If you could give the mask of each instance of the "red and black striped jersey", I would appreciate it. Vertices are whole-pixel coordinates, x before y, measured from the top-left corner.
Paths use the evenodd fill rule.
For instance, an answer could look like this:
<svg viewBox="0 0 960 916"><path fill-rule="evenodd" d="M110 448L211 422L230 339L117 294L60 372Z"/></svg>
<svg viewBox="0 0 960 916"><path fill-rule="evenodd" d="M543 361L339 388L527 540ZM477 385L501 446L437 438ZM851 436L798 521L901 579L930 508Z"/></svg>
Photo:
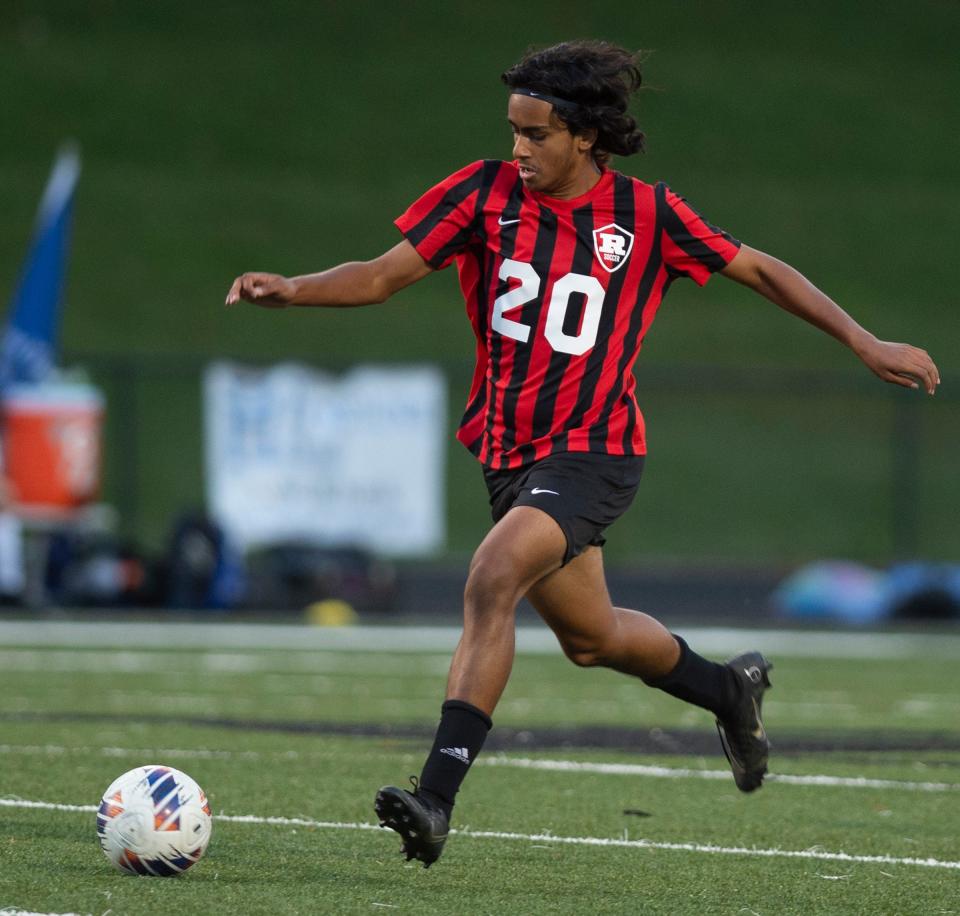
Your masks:
<svg viewBox="0 0 960 916"><path fill-rule="evenodd" d="M484 465L495 469L516 468L558 451L637 455L646 452L643 418L635 399L633 367L644 337L672 280L688 276L701 285L733 259L741 243L710 224L663 183L651 185L608 169L588 193L571 200L553 198L524 189L515 163L484 159L467 166L426 192L395 223L429 265L438 270L455 260L467 311L476 337L476 367L466 408L457 437Z"/></svg>

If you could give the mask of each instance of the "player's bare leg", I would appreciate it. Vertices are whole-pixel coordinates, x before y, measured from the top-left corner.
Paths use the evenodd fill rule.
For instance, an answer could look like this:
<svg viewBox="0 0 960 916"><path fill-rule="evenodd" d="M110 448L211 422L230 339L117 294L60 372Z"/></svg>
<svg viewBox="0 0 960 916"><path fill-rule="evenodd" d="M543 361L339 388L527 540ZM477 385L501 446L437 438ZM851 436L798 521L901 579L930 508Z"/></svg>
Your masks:
<svg viewBox="0 0 960 916"><path fill-rule="evenodd" d="M453 658L448 679L447 698L466 701L491 715L506 685L513 664L515 637L515 611L520 598L537 582L560 568L566 548L566 539L561 529L551 517L536 508L520 506L512 509L490 531L475 553L470 568L464 594L464 624L463 633Z"/></svg>
<svg viewBox="0 0 960 916"><path fill-rule="evenodd" d="M596 547L589 547L565 566L539 580L527 591L527 598L555 633L566 655L580 666L600 665L647 680L668 674L680 659L681 649L675 637L656 619L638 611L613 606L608 593L602 562L602 551Z"/></svg>
<svg viewBox="0 0 960 916"><path fill-rule="evenodd" d="M446 700L433 746L422 771L420 783L413 792L394 786L383 787L377 794L374 806L382 825L397 831L403 839L402 850L408 860L415 857L429 867L440 855L446 841L450 816L459 786L480 749L491 725L490 717L507 683L514 658L516 604L533 583L559 568L566 550L566 539L556 521L538 509L522 506L511 509L490 531L473 557L464 594L464 629L450 668Z"/></svg>
<svg viewBox="0 0 960 916"><path fill-rule="evenodd" d="M599 665L640 677L644 682L715 713L722 745L730 763L737 786L746 793L760 787L766 770L769 747L761 717L762 695L770 685L768 673L772 665L756 651L739 655L723 666L700 657L651 616L612 605L606 588L600 549L589 548L577 558L533 585L526 596L556 634L566 655L581 667Z"/></svg>

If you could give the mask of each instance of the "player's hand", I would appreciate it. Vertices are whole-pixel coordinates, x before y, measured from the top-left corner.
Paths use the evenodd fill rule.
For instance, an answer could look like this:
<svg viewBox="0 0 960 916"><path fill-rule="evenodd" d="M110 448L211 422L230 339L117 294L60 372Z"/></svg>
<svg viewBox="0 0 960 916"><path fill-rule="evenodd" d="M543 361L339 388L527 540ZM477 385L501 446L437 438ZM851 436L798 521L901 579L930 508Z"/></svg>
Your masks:
<svg viewBox="0 0 960 916"><path fill-rule="evenodd" d="M882 341L874 338L857 349L858 354L863 361L879 378L891 383L916 389L922 386L928 395L934 395L940 382L940 374L934 362L926 351L907 344Z"/></svg>
<svg viewBox="0 0 960 916"><path fill-rule="evenodd" d="M233 305L242 299L266 308L282 308L288 306L292 301L296 292L296 286L292 280L280 275L261 272L247 272L235 279L225 299L225 305Z"/></svg>

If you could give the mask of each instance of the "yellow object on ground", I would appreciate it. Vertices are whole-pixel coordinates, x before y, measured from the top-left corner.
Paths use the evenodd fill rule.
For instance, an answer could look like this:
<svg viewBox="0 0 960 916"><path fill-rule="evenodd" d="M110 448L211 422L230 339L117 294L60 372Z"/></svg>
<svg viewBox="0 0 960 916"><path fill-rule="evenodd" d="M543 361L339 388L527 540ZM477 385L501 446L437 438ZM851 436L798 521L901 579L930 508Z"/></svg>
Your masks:
<svg viewBox="0 0 960 916"><path fill-rule="evenodd" d="M303 612L307 622L313 625L333 627L347 626L355 624L358 619L357 613L349 603L340 599L326 599L309 604Z"/></svg>

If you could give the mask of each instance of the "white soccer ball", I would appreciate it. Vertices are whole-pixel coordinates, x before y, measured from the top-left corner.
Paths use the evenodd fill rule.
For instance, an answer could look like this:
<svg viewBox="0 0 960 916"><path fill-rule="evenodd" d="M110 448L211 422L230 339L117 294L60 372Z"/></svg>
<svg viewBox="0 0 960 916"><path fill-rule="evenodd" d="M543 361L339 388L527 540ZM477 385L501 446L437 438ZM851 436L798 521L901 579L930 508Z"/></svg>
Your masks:
<svg viewBox="0 0 960 916"><path fill-rule="evenodd" d="M158 765L146 765L131 770L116 779L104 793L97 815L97 832L102 850L118 869L140 875L171 876L185 872L203 856L211 837L212 821L210 806L203 791L191 777L174 768Z"/></svg>

